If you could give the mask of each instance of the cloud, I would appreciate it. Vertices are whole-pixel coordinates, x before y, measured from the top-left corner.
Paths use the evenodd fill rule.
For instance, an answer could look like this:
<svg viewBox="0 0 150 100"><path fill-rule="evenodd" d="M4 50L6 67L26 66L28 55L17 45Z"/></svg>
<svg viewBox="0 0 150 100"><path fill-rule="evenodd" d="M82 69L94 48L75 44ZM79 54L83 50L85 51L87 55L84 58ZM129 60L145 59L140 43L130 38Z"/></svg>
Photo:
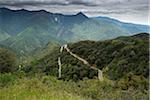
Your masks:
<svg viewBox="0 0 150 100"><path fill-rule="evenodd" d="M19 5L17 4L24 5L43 5L41 4L46 5L72 5L70 4L74 5L78 5L93 6L106 5L121 4L133 4L131 5L136 4L140 4L145 3L143 4L148 4L148 0L0 0L0 4L3 5Z"/></svg>
<svg viewBox="0 0 150 100"><path fill-rule="evenodd" d="M43 9L50 12L68 14L74 14L80 12L82 12L89 16L106 16L120 19L121 20L126 21L139 23L148 24L148 18L149 4L149 0L0 0L0 7L7 7L13 9L19 9L23 8L29 10L39 10Z"/></svg>
<svg viewBox="0 0 150 100"><path fill-rule="evenodd" d="M3 1L1 0L0 3L2 5L9 5L13 6L18 5L72 5L70 4L77 5L89 5L87 6L97 5L91 1L93 0L56 0L58 1L54 0L12 0L14 1L9 0Z"/></svg>

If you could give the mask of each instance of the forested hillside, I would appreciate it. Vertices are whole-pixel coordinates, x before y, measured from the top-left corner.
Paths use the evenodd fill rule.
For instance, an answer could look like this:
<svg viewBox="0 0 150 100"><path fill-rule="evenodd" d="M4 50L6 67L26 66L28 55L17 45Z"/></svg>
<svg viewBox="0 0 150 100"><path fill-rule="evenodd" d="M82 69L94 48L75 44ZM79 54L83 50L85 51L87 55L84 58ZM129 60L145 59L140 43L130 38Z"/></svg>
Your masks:
<svg viewBox="0 0 150 100"><path fill-rule="evenodd" d="M133 36L125 37L120 37L115 39L95 42L96 41L83 41L71 44L69 44L69 48L70 48L72 52L76 54L82 58L86 59L90 64L91 65L103 70L105 77L106 77L112 80L118 80L128 75L129 74L134 75L141 76L146 79L148 79L149 74L148 59L147 59L149 55L148 47L149 43L149 34L145 33L141 33ZM70 79L77 80L85 78L92 78L97 75L97 72L96 72L88 67L65 51L62 53L58 52L60 48L57 47L54 51L51 51L41 58L36 60L32 62L31 66L36 66L33 69L42 71L52 75L57 76L58 75L57 68L58 70L58 65L57 63L58 57L61 57L61 61L63 65L62 70L62 71L64 78L62 79Z"/></svg>
<svg viewBox="0 0 150 100"><path fill-rule="evenodd" d="M149 33L142 33L132 36L125 36L114 39L102 41L91 41L87 40L68 44L68 48L72 51L71 52L88 61L90 65L99 69L102 70L104 79L103 81L98 80L97 76L98 72L94 70L77 59L72 56L65 50L61 54L59 44L49 42L44 48L39 48L33 52L28 56L24 58L16 56L15 52L8 48L6 50L4 46L0 50L0 99L13 100L19 99L23 100L32 99L38 100L43 99L49 100L49 98L53 98L53 100L102 100L118 100L116 99L125 100L148 100L149 82L148 78L149 76L149 39ZM62 76L58 79L58 68L59 70L58 61L58 57L62 58L61 59L62 67Z"/></svg>

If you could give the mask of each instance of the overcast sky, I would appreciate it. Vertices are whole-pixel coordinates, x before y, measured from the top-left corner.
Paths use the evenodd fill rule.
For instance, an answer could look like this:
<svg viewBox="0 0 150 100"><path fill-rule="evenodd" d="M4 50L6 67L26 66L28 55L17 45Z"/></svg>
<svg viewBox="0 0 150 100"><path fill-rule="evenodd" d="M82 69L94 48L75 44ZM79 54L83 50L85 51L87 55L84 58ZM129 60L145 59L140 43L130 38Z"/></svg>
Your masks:
<svg viewBox="0 0 150 100"><path fill-rule="evenodd" d="M105 16L114 18L118 19L122 21L136 23L144 24L148 24L148 14L150 13L149 8L149 0L0 0L0 7L7 7L13 9L19 9L23 8L29 10L39 10L43 9L46 10L50 12L56 13L71 14L75 14L79 12L83 12L85 14L90 17L101 16Z"/></svg>

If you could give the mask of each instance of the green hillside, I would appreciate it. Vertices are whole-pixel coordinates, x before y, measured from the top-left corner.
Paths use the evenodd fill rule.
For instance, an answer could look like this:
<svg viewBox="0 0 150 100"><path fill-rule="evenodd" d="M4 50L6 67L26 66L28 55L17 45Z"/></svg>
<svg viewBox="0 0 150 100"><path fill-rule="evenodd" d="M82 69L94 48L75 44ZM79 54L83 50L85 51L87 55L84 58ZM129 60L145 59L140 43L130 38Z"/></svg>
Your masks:
<svg viewBox="0 0 150 100"><path fill-rule="evenodd" d="M36 29L40 27L34 27L32 28L28 28L22 32L18 34L15 36L11 37L1 43L4 45L9 46L9 47L14 49L17 53L18 52L19 55L32 52L34 50L38 48L40 48L44 45L48 43L50 41L54 43L59 43L59 40L56 39L44 31L40 31Z"/></svg>
<svg viewBox="0 0 150 100"><path fill-rule="evenodd" d="M10 35L0 29L0 41L6 40L6 39L10 37Z"/></svg>
<svg viewBox="0 0 150 100"><path fill-rule="evenodd" d="M83 41L71 44L69 44L69 48L70 48L72 52L87 60L90 64L104 71L104 76L112 80L119 80L129 75L135 75L140 76L146 79L147 79L149 74L148 69L149 69L148 64L148 59L149 54L148 50L149 42L148 40L149 34L145 33L142 33L137 35L128 37L120 37L115 39L95 42L96 41ZM96 72L85 65L81 62L74 58L66 52L63 52L61 55L59 52L59 48L57 47L54 51L50 51L48 55L48 52L47 55L42 58L32 62L31 66L35 66L36 67L32 69L38 70L37 69L52 75L57 76L58 72L57 71L58 67L57 60L59 55L63 64L62 72L63 74L63 79L66 80L72 79L76 81L81 79L88 78L92 78L96 76L97 76L97 72Z"/></svg>
<svg viewBox="0 0 150 100"><path fill-rule="evenodd" d="M88 40L75 43L71 43L67 46L69 47L73 53L85 59L93 66L98 68L102 70L104 78L103 82L97 79L98 72L85 65L69 54L64 50L63 53L60 53L60 48L59 44L49 42L45 47L39 48L30 53L30 56L25 57L22 61L18 61L17 57L14 52L8 49L0 48L0 97L1 100L38 100L46 99L45 100L92 100L130 100L148 100L149 98L149 61L148 59L149 55L149 34L145 33L141 33L133 36L119 37L115 39L108 40L102 41L90 41ZM62 77L58 79L58 57L61 57L62 67Z"/></svg>
<svg viewBox="0 0 150 100"><path fill-rule="evenodd" d="M115 38L119 36L125 36L130 35L130 32L126 29L120 26L113 23L108 22L106 21L94 19L89 19L91 20L86 21L81 24L75 24L73 28L72 27L71 32L76 33L73 35L75 36L71 38L70 41L86 40L103 40L112 39L112 37Z"/></svg>

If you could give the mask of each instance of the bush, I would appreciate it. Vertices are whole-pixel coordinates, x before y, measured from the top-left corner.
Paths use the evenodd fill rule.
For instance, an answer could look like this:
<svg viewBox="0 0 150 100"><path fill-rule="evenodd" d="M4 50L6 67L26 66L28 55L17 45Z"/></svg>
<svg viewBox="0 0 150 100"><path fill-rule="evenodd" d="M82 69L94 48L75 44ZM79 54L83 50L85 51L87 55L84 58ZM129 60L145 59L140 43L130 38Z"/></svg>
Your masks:
<svg viewBox="0 0 150 100"><path fill-rule="evenodd" d="M134 75L131 73L128 74L128 75L121 79L116 82L116 85L118 88L122 88L120 89L126 90L130 88L141 90L148 90L148 84L149 84L147 79L140 75L141 76Z"/></svg>
<svg viewBox="0 0 150 100"><path fill-rule="evenodd" d="M0 74L0 87L8 86L15 83L17 79L17 76L14 75L10 73L6 73L4 74Z"/></svg>
<svg viewBox="0 0 150 100"><path fill-rule="evenodd" d="M68 64L66 64L62 66L62 79L65 80L70 80L77 81L85 79L83 78L87 78L91 79L95 77L96 75L97 77L97 71L94 70L85 65L80 66Z"/></svg>
<svg viewBox="0 0 150 100"><path fill-rule="evenodd" d="M16 66L15 68L16 64L16 55L12 52L6 49L0 48L0 73L3 73L8 72L6 73L10 72L14 72L12 71L16 70Z"/></svg>

